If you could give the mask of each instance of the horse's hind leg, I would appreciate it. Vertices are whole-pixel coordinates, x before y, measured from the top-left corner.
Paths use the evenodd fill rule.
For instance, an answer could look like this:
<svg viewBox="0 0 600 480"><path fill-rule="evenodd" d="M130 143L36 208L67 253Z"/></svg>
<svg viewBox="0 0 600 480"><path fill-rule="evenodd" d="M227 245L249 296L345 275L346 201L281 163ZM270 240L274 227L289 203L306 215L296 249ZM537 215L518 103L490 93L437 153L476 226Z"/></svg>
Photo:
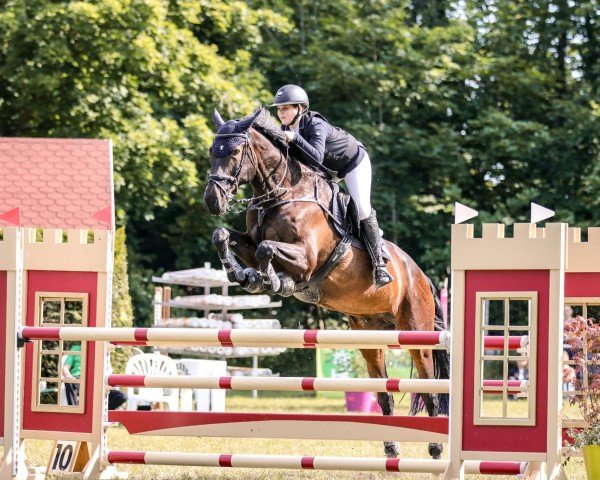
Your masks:
<svg viewBox="0 0 600 480"><path fill-rule="evenodd" d="M302 243L295 244L266 240L260 243L256 252L256 256L265 287L270 288L276 293L282 296L290 296L294 294L296 290L296 286L292 276L299 278L305 277L308 267L308 262L306 256L306 249ZM272 263L274 260L285 272L281 272L277 273Z"/></svg>
<svg viewBox="0 0 600 480"><path fill-rule="evenodd" d="M368 374L370 378L387 378L387 371L385 361L385 351L381 349L359 349L366 362ZM365 330L371 328L383 329L387 326L385 321L379 324L372 318L356 316L349 316L349 324L352 330ZM383 415L392 416L394 411L394 399L392 394L388 392L377 392L378 403L381 408ZM389 458L396 458L399 454L399 446L398 442L390 441L384 441L384 449L385 455Z"/></svg>
<svg viewBox="0 0 600 480"><path fill-rule="evenodd" d="M221 261L226 270L229 281L239 283L241 287L251 293L257 293L264 290L264 286L260 274L253 268L243 268L234 256L232 251L248 265L252 266L256 266L255 254L256 250L256 246L252 240L247 234L220 227L213 232L212 239L213 243L216 247Z"/></svg>
<svg viewBox="0 0 600 480"><path fill-rule="evenodd" d="M387 378L385 362L385 351L380 349L361 349L360 351L366 362L368 373L370 378ZM387 392L377 392L378 403L382 410L383 415L392 416L394 409L394 399L392 394ZM399 454L399 443L391 441L384 441L384 449L385 455L389 458L396 458Z"/></svg>
<svg viewBox="0 0 600 480"><path fill-rule="evenodd" d="M435 379L432 350L411 350L410 353L420 379ZM437 394L420 394L429 417L436 417L439 413L439 404ZM435 459L440 459L443 451L443 444L433 442L429 444L429 454ZM419 398L415 396L411 410L411 414L417 414L419 407L418 402Z"/></svg>

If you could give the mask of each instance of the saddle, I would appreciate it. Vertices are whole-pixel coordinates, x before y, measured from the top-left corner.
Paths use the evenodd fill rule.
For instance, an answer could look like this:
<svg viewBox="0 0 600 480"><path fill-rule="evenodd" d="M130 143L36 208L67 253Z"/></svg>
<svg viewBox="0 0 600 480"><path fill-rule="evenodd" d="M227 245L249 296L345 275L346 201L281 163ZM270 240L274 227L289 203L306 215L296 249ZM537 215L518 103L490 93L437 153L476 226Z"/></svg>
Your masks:
<svg viewBox="0 0 600 480"><path fill-rule="evenodd" d="M348 247L353 246L362 250L367 250L366 246L360 239L360 224L358 210L350 195L340 189L336 182L328 181L332 192L332 199L328 211L332 226L342 239L336 247L326 262L318 271L314 273L308 281L296 284L295 297L307 303L319 303L321 296L321 284L333 269L341 260ZM382 241L382 255L385 262L390 261L390 255L386 243Z"/></svg>
<svg viewBox="0 0 600 480"><path fill-rule="evenodd" d="M348 237L352 246L362 250L367 250L366 246L360 238L360 224L357 206L349 194L342 190L338 184L333 181L328 181L332 191L332 200L329 208L329 212L332 220L331 223L336 232L343 238ZM382 242L382 255L385 262L389 261L390 255L386 242Z"/></svg>

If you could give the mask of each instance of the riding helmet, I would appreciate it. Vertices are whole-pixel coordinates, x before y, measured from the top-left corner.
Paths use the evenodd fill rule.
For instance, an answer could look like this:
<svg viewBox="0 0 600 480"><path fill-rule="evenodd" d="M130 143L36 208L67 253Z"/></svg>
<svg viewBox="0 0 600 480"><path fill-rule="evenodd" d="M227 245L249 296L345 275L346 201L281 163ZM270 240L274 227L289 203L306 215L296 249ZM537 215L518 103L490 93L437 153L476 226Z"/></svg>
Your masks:
<svg viewBox="0 0 600 480"><path fill-rule="evenodd" d="M289 84L283 86L276 92L273 103L271 106L288 105L304 104L308 110L309 105L309 101L308 96L305 90L299 86L293 84Z"/></svg>

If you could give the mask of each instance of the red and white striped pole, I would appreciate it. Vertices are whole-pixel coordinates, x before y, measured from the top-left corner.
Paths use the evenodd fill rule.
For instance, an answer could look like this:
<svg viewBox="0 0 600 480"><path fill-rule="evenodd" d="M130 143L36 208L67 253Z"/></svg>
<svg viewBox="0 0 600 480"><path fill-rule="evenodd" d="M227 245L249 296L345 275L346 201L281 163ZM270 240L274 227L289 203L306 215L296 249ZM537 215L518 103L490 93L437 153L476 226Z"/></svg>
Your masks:
<svg viewBox="0 0 600 480"><path fill-rule="evenodd" d="M289 391L391 392L428 393L449 393L450 385L450 380L444 379L402 379L392 378L382 379L360 378L325 378L303 377L254 377L232 376L213 377L199 376L134 375L113 374L108 377L108 385L114 387L211 389ZM484 394L501 394L505 388L502 380L483 380ZM526 390L528 385L528 381L510 380L505 383L509 394L517 394Z"/></svg>
<svg viewBox="0 0 600 480"><path fill-rule="evenodd" d="M220 454L163 452L109 451L107 457L108 462L112 464L123 464L167 465L178 466L185 465L205 467L252 468L268 468L322 470L371 471L413 473L426 473L443 474L448 466L448 460L368 458L352 457L305 456L293 455L288 456L278 455ZM525 473L527 464L523 462L481 461L466 461L465 466L465 473L470 474L505 475L516 475Z"/></svg>
<svg viewBox="0 0 600 480"><path fill-rule="evenodd" d="M186 345L197 345L223 347L313 348L417 349L448 349L450 344L450 333L446 331L417 331L341 330L243 329L197 329L175 328L116 328L94 327L25 327L20 330L19 337L24 340L102 341L106 341L118 344L128 344L153 346ZM484 341L484 349L513 349L526 348L528 344L528 336L485 336Z"/></svg>

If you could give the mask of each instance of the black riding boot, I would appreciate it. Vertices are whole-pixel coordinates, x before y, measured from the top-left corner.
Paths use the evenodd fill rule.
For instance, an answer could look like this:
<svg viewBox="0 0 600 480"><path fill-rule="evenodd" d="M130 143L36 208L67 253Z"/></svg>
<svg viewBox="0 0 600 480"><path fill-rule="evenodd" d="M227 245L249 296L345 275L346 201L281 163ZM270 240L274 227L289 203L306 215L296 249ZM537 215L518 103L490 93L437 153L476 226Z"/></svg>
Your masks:
<svg viewBox="0 0 600 480"><path fill-rule="evenodd" d="M362 239L366 244L368 250L372 260L374 282L377 289L378 289L392 282L394 279L388 271L382 256L382 240L380 234L375 210L373 209L370 216L360 222Z"/></svg>

